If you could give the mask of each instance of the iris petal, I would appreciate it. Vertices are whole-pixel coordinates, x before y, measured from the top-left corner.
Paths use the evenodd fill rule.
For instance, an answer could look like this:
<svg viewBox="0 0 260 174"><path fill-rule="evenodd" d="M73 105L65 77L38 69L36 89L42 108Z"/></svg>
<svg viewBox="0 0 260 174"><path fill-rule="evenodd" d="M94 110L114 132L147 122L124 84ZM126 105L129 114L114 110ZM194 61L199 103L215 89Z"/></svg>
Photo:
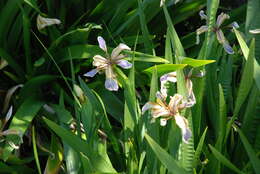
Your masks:
<svg viewBox="0 0 260 174"><path fill-rule="evenodd" d="M105 88L109 90L110 91L118 91L118 87L119 88L116 80L111 78L107 78L105 82Z"/></svg>
<svg viewBox="0 0 260 174"><path fill-rule="evenodd" d="M117 59L117 58L121 52L121 51L126 50L131 50L128 46L122 43L121 43L112 51L111 58L113 59Z"/></svg>
<svg viewBox="0 0 260 174"><path fill-rule="evenodd" d="M118 60L116 63L116 64L125 69L128 69L132 67L132 64L126 60Z"/></svg>
<svg viewBox="0 0 260 174"><path fill-rule="evenodd" d="M189 128L188 127L187 123L188 125L188 123L186 119L178 114L174 116L176 123L181 130L182 134L182 138L184 142L184 143L188 143L188 140L191 138L192 134Z"/></svg>
<svg viewBox="0 0 260 174"><path fill-rule="evenodd" d="M40 30L48 26L50 26L56 24L60 24L61 22L59 19L49 18L42 17L41 15L38 15L37 20L37 26L38 30Z"/></svg>
<svg viewBox="0 0 260 174"><path fill-rule="evenodd" d="M92 58L94 59L93 64L93 66L97 66L95 67L101 66L105 66L103 65L107 64L107 59L99 55L96 55Z"/></svg>
<svg viewBox="0 0 260 174"><path fill-rule="evenodd" d="M207 20L207 16L203 10L202 9L199 13L199 14L201 18L202 19L203 19Z"/></svg>
<svg viewBox="0 0 260 174"><path fill-rule="evenodd" d="M217 21L216 24L218 28L220 27L225 20L230 18L229 15L225 14L226 13L222 13L217 17Z"/></svg>
<svg viewBox="0 0 260 174"><path fill-rule="evenodd" d="M160 119L160 125L162 126L166 126L167 122L167 120L165 119Z"/></svg>
<svg viewBox="0 0 260 174"><path fill-rule="evenodd" d="M98 70L96 69L94 69L84 74L83 76L89 77L93 77L97 74Z"/></svg>
<svg viewBox="0 0 260 174"><path fill-rule="evenodd" d="M100 48L106 52L107 52L107 49L105 40L102 38L104 37L98 36L97 41L98 39L99 46Z"/></svg>
<svg viewBox="0 0 260 174"><path fill-rule="evenodd" d="M230 43L227 42L223 43L223 47L225 51L229 54L234 54L234 50L232 48L229 44Z"/></svg>
<svg viewBox="0 0 260 174"><path fill-rule="evenodd" d="M155 104L151 102L147 102L142 108L142 113L143 113L150 109L154 107Z"/></svg>

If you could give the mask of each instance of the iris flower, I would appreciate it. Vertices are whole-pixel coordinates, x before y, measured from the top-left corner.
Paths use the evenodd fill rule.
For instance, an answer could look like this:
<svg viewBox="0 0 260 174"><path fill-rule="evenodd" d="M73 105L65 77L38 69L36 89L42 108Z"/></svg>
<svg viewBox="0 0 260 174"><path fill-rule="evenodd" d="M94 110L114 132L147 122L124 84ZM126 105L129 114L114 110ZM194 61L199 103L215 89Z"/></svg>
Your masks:
<svg viewBox="0 0 260 174"><path fill-rule="evenodd" d="M37 17L37 26L38 30L41 30L48 26L50 26L56 24L61 24L61 21L59 19L49 18L41 17L43 16L39 15Z"/></svg>
<svg viewBox="0 0 260 174"><path fill-rule="evenodd" d="M99 46L106 54L106 58L101 56L102 55L95 55L93 58L94 60L92 65L97 67L83 75L89 77L93 77L99 72L105 72L106 78L105 84L105 88L111 91L117 91L119 87L118 88L118 83L116 78L116 74L114 72L114 65L117 65L125 69L128 69L132 67L132 64L126 60L123 60L126 56L120 53L124 50L131 50L128 46L122 43L120 43L117 47L113 49L111 55L109 55L106 44L105 40L100 36L97 38L99 45Z"/></svg>
<svg viewBox="0 0 260 174"><path fill-rule="evenodd" d="M216 34L217 39L219 43L223 45L224 50L229 54L234 54L234 52L232 48L229 44L229 43L226 39L224 35L222 29L221 31L221 26L225 20L230 18L229 15L225 14L226 13L221 13L217 18L216 24L214 28L213 26L213 30ZM200 43L199 42L199 35L203 33L208 31L208 26L206 25L204 25L202 26L196 30L197 38L196 44ZM203 10L202 9L199 13L199 14L201 18L206 20L209 18L205 14ZM232 22L234 23L231 23L230 27L238 28L239 27L237 23L236 22Z"/></svg>
<svg viewBox="0 0 260 174"><path fill-rule="evenodd" d="M152 117L152 121L155 121L155 119L160 118L160 123L161 127L166 125L168 120L173 118L178 126L181 130L182 134L182 138L185 143L187 143L192 134L190 128L189 130L188 122L186 118L180 115L180 113L183 109L191 107L196 103L195 97L192 88L192 81L189 79L186 80L186 86L188 90L188 94L187 101L182 95L178 94L173 95L175 96L170 96L170 100L168 104L166 100L167 98L167 90L165 86L166 81L175 82L177 81L176 76L176 72L172 72L164 75L160 78L161 84L161 91L156 93L156 102L150 102L150 101L145 104L142 109L142 113L150 109Z"/></svg>

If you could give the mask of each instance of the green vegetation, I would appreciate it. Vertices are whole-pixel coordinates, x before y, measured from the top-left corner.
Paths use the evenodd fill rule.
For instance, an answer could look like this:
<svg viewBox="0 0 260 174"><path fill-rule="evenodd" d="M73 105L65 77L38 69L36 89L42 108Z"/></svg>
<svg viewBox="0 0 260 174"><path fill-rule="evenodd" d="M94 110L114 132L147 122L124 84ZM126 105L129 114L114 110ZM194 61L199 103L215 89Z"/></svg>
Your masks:
<svg viewBox="0 0 260 174"><path fill-rule="evenodd" d="M0 127L0 174L28 174L32 173L57 174L115 173L136 174L229 174L233 173L244 174L260 174L260 169L260 33L260 0L251 0L246 3L241 0L232 1L206 0L84 0L43 1L31 0L1 0L0 5Z"/></svg>

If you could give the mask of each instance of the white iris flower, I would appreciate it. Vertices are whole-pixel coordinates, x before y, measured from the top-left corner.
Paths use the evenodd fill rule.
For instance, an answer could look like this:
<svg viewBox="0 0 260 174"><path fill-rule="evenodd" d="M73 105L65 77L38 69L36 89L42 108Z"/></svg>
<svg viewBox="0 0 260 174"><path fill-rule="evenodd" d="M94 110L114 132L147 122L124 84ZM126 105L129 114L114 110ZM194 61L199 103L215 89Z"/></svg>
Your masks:
<svg viewBox="0 0 260 174"><path fill-rule="evenodd" d="M225 20L230 18L230 16L224 13L221 13L217 18L216 24L213 30L216 34L218 42L223 45L224 50L229 54L234 54L234 52L232 48L229 44L229 43L226 39L222 30L221 31L221 26ZM199 35L203 33L208 31L208 26L206 25L204 25L202 26L196 30L197 38L196 44L199 44ZM202 9L199 13L199 14L202 20L203 19L208 20L208 18L205 14L203 10ZM234 22L229 25L229 26L233 28L239 28L239 27L237 23L238 22Z"/></svg>
<svg viewBox="0 0 260 174"><path fill-rule="evenodd" d="M37 17L37 26L38 30L41 30L48 26L54 25L57 24L57 25L61 24L61 21L59 19L49 18L41 17L43 16L39 15Z"/></svg>
<svg viewBox="0 0 260 174"><path fill-rule="evenodd" d="M99 46L106 54L106 58L101 56L102 55L95 55L93 58L94 60L92 65L98 67L84 74L84 76L89 77L93 77L99 72L105 72L106 78L105 85L106 89L110 90L111 91L117 91L119 87L118 88L118 83L116 78L116 74L115 74L112 66L117 65L125 69L128 69L132 67L132 64L126 60L123 60L126 56L120 53L124 50L131 50L128 46L122 43L120 43L117 47L113 49L113 50L110 56L108 52L105 40L100 36L96 39L98 40Z"/></svg>

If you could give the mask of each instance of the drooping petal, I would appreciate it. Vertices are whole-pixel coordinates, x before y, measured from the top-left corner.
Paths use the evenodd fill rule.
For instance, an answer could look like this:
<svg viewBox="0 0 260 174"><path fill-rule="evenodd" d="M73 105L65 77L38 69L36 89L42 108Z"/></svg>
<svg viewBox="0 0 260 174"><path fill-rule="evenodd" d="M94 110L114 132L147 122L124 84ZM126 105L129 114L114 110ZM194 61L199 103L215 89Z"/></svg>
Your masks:
<svg viewBox="0 0 260 174"><path fill-rule="evenodd" d="M163 98L167 98L167 85L166 87L167 81L161 81L161 85L160 90L161 94L165 97Z"/></svg>
<svg viewBox="0 0 260 174"><path fill-rule="evenodd" d="M222 29L221 31L220 29L216 31L217 40L218 40L220 44L226 43L225 42L226 40L224 35L222 31Z"/></svg>
<svg viewBox="0 0 260 174"><path fill-rule="evenodd" d="M99 67L106 66L106 65L108 62L109 61L105 58L99 55L95 55L93 58L94 62L93 60L93 66Z"/></svg>
<svg viewBox="0 0 260 174"><path fill-rule="evenodd" d="M93 77L97 74L98 70L96 69L92 69L92 70L84 74L83 76L89 77Z"/></svg>
<svg viewBox="0 0 260 174"><path fill-rule="evenodd" d="M148 110L154 107L156 104L152 102L147 102L142 108L142 114L143 114Z"/></svg>
<svg viewBox="0 0 260 174"><path fill-rule="evenodd" d="M105 88L109 90L110 91L118 91L118 87L119 89L118 84L116 79L108 78L107 78L105 82Z"/></svg>
<svg viewBox="0 0 260 174"><path fill-rule="evenodd" d="M42 17L41 15L38 15L37 20L37 26L38 30L40 30L48 26L50 26L56 24L60 24L61 22L59 19L49 18Z"/></svg>
<svg viewBox="0 0 260 174"><path fill-rule="evenodd" d="M131 50L126 44L120 43L117 47L113 49L111 56L111 59L117 59L119 55L121 52L121 51L126 50Z"/></svg>
<svg viewBox="0 0 260 174"><path fill-rule="evenodd" d="M126 60L118 60L116 63L116 64L125 69L130 69L132 66L132 64Z"/></svg>
<svg viewBox="0 0 260 174"><path fill-rule="evenodd" d="M176 123L181 130L182 135L182 139L184 143L188 143L188 140L191 138L192 134L188 126L188 121L183 117L178 114L177 114L174 116Z"/></svg>
<svg viewBox="0 0 260 174"><path fill-rule="evenodd" d="M201 34L208 31L208 26L204 25L202 26L196 30L196 44L199 44L200 41L199 36Z"/></svg>
<svg viewBox="0 0 260 174"><path fill-rule="evenodd" d="M259 34L260 33L260 29L252 29L254 30L250 30L248 31L252 34Z"/></svg>
<svg viewBox="0 0 260 174"><path fill-rule="evenodd" d="M225 51L229 54L234 54L234 50L233 49L229 44L227 41L222 44Z"/></svg>
<svg viewBox="0 0 260 174"><path fill-rule="evenodd" d="M98 36L97 41L98 39L99 46L101 49L107 53L107 49L105 40L102 38L104 37Z"/></svg>
<svg viewBox="0 0 260 174"><path fill-rule="evenodd" d="M202 21L204 19L207 20L207 16L203 10L202 9L199 13L199 14L201 18Z"/></svg>
<svg viewBox="0 0 260 174"><path fill-rule="evenodd" d="M3 111L5 114L7 112L11 98L13 95L17 90L18 89L24 86L22 84L18 84L20 85L17 85L13 87L8 90L4 100L4 104L2 112Z"/></svg>
<svg viewBox="0 0 260 174"><path fill-rule="evenodd" d="M161 120L160 118L160 125L162 126L166 126L167 122L167 119L162 118Z"/></svg>
<svg viewBox="0 0 260 174"><path fill-rule="evenodd" d="M217 23L216 21L217 28L219 28L225 20L230 18L230 16L224 13L221 13L217 18Z"/></svg>
<svg viewBox="0 0 260 174"><path fill-rule="evenodd" d="M170 110L169 112L168 108L166 108L160 105L154 105L156 106L152 108L152 112L151 113L153 118L157 118L163 116L169 116L170 114Z"/></svg>

